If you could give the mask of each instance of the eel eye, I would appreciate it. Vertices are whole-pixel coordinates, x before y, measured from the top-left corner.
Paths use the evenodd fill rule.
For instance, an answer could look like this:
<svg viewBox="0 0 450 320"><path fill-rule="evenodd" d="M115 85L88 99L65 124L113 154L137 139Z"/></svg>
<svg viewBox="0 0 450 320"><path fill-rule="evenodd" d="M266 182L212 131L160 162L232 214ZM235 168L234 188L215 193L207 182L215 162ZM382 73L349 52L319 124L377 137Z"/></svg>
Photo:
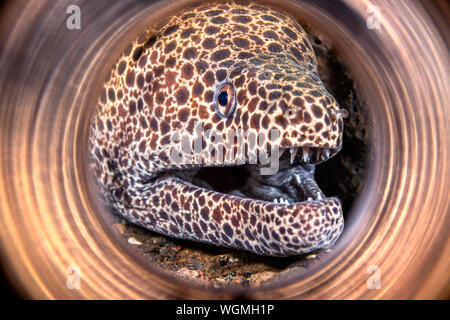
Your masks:
<svg viewBox="0 0 450 320"><path fill-rule="evenodd" d="M235 93L235 89L232 83L228 82L224 82L218 86L214 95L214 108L215 110L221 118L228 118L234 112L236 99Z"/></svg>

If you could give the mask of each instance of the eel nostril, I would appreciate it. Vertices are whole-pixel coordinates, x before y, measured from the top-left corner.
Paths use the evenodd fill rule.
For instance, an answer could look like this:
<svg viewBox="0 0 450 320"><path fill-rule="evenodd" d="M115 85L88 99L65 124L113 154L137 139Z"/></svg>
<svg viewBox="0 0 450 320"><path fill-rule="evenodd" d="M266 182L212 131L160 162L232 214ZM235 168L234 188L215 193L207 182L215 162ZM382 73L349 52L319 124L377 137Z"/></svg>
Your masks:
<svg viewBox="0 0 450 320"><path fill-rule="evenodd" d="M298 110L293 108L288 108L284 113L284 115L287 119L291 120L297 117L297 114Z"/></svg>
<svg viewBox="0 0 450 320"><path fill-rule="evenodd" d="M341 117L345 119L346 118L349 116L349 113L346 109L342 108L341 107L340 112Z"/></svg>
<svg viewBox="0 0 450 320"><path fill-rule="evenodd" d="M338 120L347 118L349 115L348 111L345 109L342 108L338 110L332 109L331 108L330 114L332 122L338 121Z"/></svg>

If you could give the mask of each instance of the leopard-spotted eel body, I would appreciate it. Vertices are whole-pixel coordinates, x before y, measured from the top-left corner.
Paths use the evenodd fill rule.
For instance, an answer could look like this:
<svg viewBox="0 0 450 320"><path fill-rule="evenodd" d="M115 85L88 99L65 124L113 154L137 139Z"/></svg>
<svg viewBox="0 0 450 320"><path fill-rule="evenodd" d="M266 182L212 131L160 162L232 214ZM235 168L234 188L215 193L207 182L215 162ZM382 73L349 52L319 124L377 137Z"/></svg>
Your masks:
<svg viewBox="0 0 450 320"><path fill-rule="evenodd" d="M227 3L207 5L188 10L172 18L162 29L143 40L136 40L113 68L92 123L89 148L96 177L109 204L121 215L132 223L169 236L248 250L258 254L280 256L306 253L319 248L329 248L335 243L343 228L342 208L339 199L325 197L314 181L314 165L335 155L341 149L343 125L342 113L334 98L327 92L318 76L316 59L307 34L293 18L279 10L258 6ZM264 164L252 162L251 152L268 152L275 157L279 167L276 172L268 175L260 174ZM193 146L199 141L200 149L177 161L176 145ZM254 144L255 135L266 134L266 145ZM230 136L230 132L245 132L240 139Z"/></svg>

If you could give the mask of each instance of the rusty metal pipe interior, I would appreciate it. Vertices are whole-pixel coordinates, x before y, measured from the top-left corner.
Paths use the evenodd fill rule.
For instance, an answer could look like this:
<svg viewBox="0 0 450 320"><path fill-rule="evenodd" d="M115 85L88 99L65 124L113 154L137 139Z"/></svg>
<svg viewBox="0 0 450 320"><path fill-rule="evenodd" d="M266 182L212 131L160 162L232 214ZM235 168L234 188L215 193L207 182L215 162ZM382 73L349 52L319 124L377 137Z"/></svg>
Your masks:
<svg viewBox="0 0 450 320"><path fill-rule="evenodd" d="M181 0L76 1L81 13L81 30L68 30L66 25L68 1L5 1L0 8L0 251L4 276L21 297L43 299L225 299L233 298L262 299L447 299L450 292L450 244L448 231L450 226L450 98L448 5L443 1L407 1L350 0L328 1L288 0L284 2L260 0L249 1L286 10L330 47L351 80L363 107L367 145L363 156L365 169L351 202L344 208L345 228L335 246L313 263L283 273L265 285L211 287L175 277L145 258L112 230L110 212L106 212L92 186L92 177L87 166L87 146L89 123L103 84L116 60L129 44L148 28L159 29L169 18L203 1ZM70 290L67 286L71 266L77 266L82 274L80 290ZM375 267L381 274L381 286L375 290L368 288L368 280L373 273ZM369 28L370 7L378 10L379 28ZM350 147L347 152L361 151ZM354 120L351 114L345 121Z"/></svg>

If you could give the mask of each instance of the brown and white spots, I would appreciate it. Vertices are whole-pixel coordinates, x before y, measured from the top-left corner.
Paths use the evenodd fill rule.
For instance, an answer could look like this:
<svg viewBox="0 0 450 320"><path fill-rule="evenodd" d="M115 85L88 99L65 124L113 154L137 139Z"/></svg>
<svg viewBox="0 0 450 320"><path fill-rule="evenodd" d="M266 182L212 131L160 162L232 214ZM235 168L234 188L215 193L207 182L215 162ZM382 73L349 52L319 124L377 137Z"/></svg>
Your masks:
<svg viewBox="0 0 450 320"><path fill-rule="evenodd" d="M204 90L204 87L202 83L200 82L196 82L193 86L193 88L192 93L194 97L197 97L201 96Z"/></svg>
<svg viewBox="0 0 450 320"><path fill-rule="evenodd" d="M127 73L126 78L126 83L127 87L132 88L134 87L135 83L135 72L133 70L129 70Z"/></svg>
<svg viewBox="0 0 450 320"><path fill-rule="evenodd" d="M186 63L182 66L181 73L182 77L187 80L189 80L193 77L194 69L193 65L190 63Z"/></svg>
<svg viewBox="0 0 450 320"><path fill-rule="evenodd" d="M276 143L283 147L341 148L343 124L332 111L340 110L336 102L323 86L317 74L317 63L307 34L297 22L287 14L268 7L230 3L225 4L208 4L173 17L161 30L148 32L146 37L132 43L115 66L99 100L99 107L91 128L90 147L94 170L107 198L118 212L127 219L146 228L171 236L245 249L259 254L272 255L296 254L332 245L342 230L342 214L339 201L334 198L294 203L282 206L266 201L241 197L200 188L170 173L182 170L189 166L170 161L171 135L180 130L189 134L191 145L195 140L199 126L211 131L224 132L237 129L259 131L278 129L283 136ZM202 150L210 150L201 159L210 166L216 166L213 138L201 143ZM226 155L238 155L237 141L223 150ZM213 108L219 101L218 94L225 82L230 86L220 97L220 108ZM250 143L243 140L243 147L248 148Z"/></svg>
<svg viewBox="0 0 450 320"><path fill-rule="evenodd" d="M216 78L217 82L222 82L227 77L227 73L226 69L220 69L216 71Z"/></svg>
<svg viewBox="0 0 450 320"><path fill-rule="evenodd" d="M316 105L312 105L312 111L315 117L315 118L319 119L322 118L323 113L322 112L322 108L321 108Z"/></svg>
<svg viewBox="0 0 450 320"><path fill-rule="evenodd" d="M270 51L272 53L277 53L282 51L282 49L283 51L282 46L275 42L273 42L268 45L269 52Z"/></svg>
<svg viewBox="0 0 450 320"><path fill-rule="evenodd" d="M193 47L188 47L190 48L186 48L183 53L183 58L188 60L193 59L195 59L197 56L197 49Z"/></svg>
<svg viewBox="0 0 450 320"><path fill-rule="evenodd" d="M233 37L233 42L238 48L247 49L249 48L250 44L250 42L246 39L242 37L235 37L234 39Z"/></svg>
<svg viewBox="0 0 450 320"><path fill-rule="evenodd" d="M189 92L187 88L185 87L181 87L176 91L175 96L177 103L180 106L184 106L186 103L189 97Z"/></svg>
<svg viewBox="0 0 450 320"><path fill-rule="evenodd" d="M202 48L207 50L214 49L216 46L216 40L213 38L207 38L203 40L202 44Z"/></svg>
<svg viewBox="0 0 450 320"><path fill-rule="evenodd" d="M211 55L211 60L216 62L221 61L226 59L231 56L231 51L228 49L220 49L216 51Z"/></svg>
<svg viewBox="0 0 450 320"><path fill-rule="evenodd" d="M211 71L207 71L203 76L203 83L208 87L213 87L213 86L215 83L215 76L213 72Z"/></svg>

